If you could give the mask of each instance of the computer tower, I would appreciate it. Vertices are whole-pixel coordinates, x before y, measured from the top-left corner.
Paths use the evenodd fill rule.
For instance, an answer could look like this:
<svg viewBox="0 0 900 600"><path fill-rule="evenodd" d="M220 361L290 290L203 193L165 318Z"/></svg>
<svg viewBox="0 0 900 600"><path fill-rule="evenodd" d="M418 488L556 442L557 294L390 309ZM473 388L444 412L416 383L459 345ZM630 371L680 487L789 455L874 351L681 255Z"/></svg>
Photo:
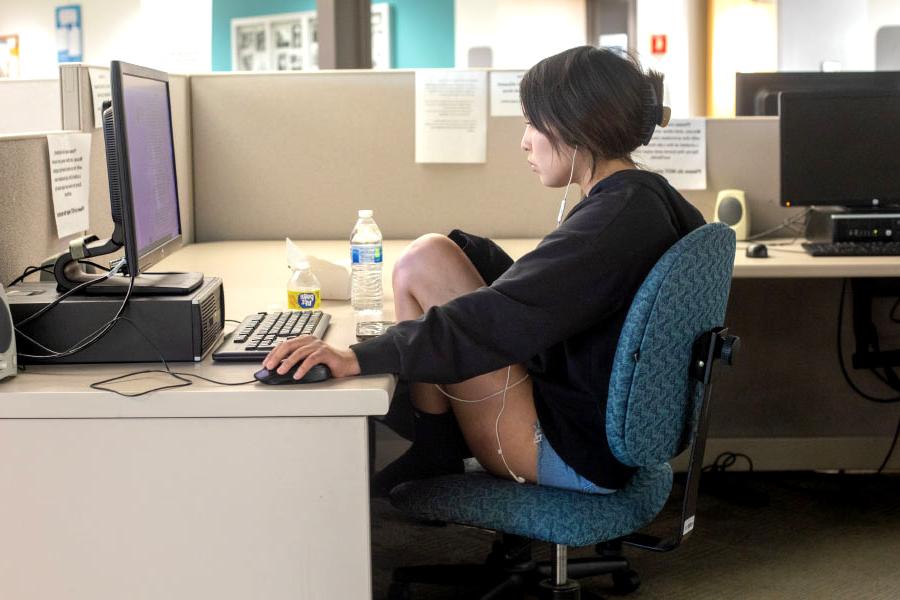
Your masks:
<svg viewBox="0 0 900 600"><path fill-rule="evenodd" d="M805 234L808 241L832 243L837 242L888 242L900 240L900 212L873 212L849 211L838 208L825 209L817 207L809 213Z"/></svg>
<svg viewBox="0 0 900 600"><path fill-rule="evenodd" d="M19 328L24 335L16 334L21 363L109 363L179 361L200 361L219 343L224 327L224 293L221 279L207 276L198 289L186 295L131 296L123 315L126 319L119 320L100 340L69 356L53 356L51 350L59 353L81 344L85 338L102 327L114 317L122 303L124 296L99 296L71 295L33 321ZM19 283L8 291L9 304L14 322L18 323L56 300L60 294L52 282Z"/></svg>

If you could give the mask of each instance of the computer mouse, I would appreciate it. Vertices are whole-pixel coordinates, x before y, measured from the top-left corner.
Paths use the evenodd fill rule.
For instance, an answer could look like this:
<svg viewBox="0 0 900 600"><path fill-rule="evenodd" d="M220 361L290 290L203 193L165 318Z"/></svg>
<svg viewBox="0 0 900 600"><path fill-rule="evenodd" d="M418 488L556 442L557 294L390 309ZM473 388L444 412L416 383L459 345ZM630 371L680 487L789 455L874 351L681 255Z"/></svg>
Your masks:
<svg viewBox="0 0 900 600"><path fill-rule="evenodd" d="M332 377L331 372L328 366L323 364L314 365L300 380L294 379L294 374L299 367L299 363L283 374L278 374L277 370L261 369L254 374L255 379L262 383L271 385L313 383L324 381Z"/></svg>
<svg viewBox="0 0 900 600"><path fill-rule="evenodd" d="M749 258L767 258L768 256L767 245L760 243L752 243L747 246L746 251L746 256Z"/></svg>

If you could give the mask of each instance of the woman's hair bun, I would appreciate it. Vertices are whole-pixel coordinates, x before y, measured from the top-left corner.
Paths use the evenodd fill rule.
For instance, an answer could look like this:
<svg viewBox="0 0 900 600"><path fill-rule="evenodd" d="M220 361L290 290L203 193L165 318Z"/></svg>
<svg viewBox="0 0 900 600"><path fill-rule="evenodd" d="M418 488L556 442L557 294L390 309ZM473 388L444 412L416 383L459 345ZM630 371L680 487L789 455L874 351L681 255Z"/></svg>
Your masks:
<svg viewBox="0 0 900 600"><path fill-rule="evenodd" d="M644 87L643 102L643 121L640 141L643 146L649 144L657 125L663 127L668 124L671 114L670 108L662 105L663 74L650 70L646 76L646 83Z"/></svg>

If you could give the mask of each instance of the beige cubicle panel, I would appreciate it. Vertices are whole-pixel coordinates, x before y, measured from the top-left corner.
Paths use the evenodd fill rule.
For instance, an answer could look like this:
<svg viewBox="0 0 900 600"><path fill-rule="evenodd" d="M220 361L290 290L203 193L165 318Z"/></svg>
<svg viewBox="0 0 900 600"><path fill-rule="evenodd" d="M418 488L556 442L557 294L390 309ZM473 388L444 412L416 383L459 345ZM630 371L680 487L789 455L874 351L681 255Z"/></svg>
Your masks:
<svg viewBox="0 0 900 600"><path fill-rule="evenodd" d="M347 71L312 73L192 75L191 80L197 230L197 241L240 239L270 239L288 236L304 239L342 239L349 236L359 208L371 208L386 238L412 238L427 232L457 227L490 236L507 237L541 237L553 228L562 191L544 189L530 171L520 146L524 119L512 117L488 118L487 161L482 164L416 164L414 160L414 71Z"/></svg>
<svg viewBox="0 0 900 600"><path fill-rule="evenodd" d="M16 134L57 130L61 129L59 89L58 81L53 79L29 80L0 78L0 135Z"/></svg>
<svg viewBox="0 0 900 600"><path fill-rule="evenodd" d="M377 221L386 238L412 238L430 231L446 232L453 226L496 238L542 237L553 228L563 189L545 189L529 169L520 145L524 122L520 117L488 117L487 160L482 164L415 164L415 73L411 71L335 71L308 73L229 73L191 76L196 232L198 241L277 238L289 236L301 239L341 239L348 236L358 208L374 208ZM704 191L688 191L684 194L710 219L718 189L745 188L756 230L773 226L794 212L778 207L778 118L709 119L707 123L708 188ZM568 207L576 203L580 192L573 186Z"/></svg>
<svg viewBox="0 0 900 600"><path fill-rule="evenodd" d="M0 283L7 284L29 265L38 265L43 258L62 250L73 236L62 239L58 238L54 221L49 172L49 159L46 133L0 137ZM109 201L92 195L89 207L92 222L96 222L97 214L105 210L101 203Z"/></svg>

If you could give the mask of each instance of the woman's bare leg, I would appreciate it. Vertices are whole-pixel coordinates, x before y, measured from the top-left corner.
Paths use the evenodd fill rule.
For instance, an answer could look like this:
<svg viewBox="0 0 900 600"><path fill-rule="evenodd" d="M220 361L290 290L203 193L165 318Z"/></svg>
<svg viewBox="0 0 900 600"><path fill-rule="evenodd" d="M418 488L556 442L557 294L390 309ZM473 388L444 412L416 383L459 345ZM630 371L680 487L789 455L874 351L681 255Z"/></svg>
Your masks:
<svg viewBox="0 0 900 600"><path fill-rule="evenodd" d="M498 453L497 418L503 404L502 394L478 403L467 403L449 399L432 384L411 383L411 394L414 405L421 412L439 414L452 409L470 449L481 464L496 476L510 477L502 458L515 474L532 482L536 481L537 448L534 442L534 427L536 419L531 380L528 379L507 391L502 416L499 422L499 433L502 456ZM439 305L486 285L463 251L451 240L444 236L432 234L420 238L411 244L397 262L393 272L393 282L395 313L398 320L417 319L433 306ZM509 376L510 385L526 375L525 367L518 365L511 365L509 373L503 368L459 383L442 386L449 394L467 400L478 400L503 389Z"/></svg>

